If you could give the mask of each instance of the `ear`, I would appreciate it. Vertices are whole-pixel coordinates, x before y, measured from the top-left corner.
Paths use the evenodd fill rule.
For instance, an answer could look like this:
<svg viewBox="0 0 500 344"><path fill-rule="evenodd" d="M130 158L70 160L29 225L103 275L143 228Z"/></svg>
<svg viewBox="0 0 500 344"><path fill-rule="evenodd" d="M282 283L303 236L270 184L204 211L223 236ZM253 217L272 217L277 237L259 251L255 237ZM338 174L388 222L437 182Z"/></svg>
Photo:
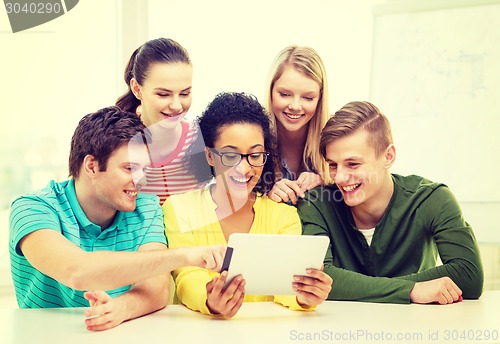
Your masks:
<svg viewBox="0 0 500 344"><path fill-rule="evenodd" d="M205 147L205 153L207 161L208 162L210 166L214 167L214 161L213 154L208 147Z"/></svg>
<svg viewBox="0 0 500 344"><path fill-rule="evenodd" d="M97 160L91 155L86 155L83 161L82 168L82 172L86 175L91 179L93 179L97 176L97 172L99 172L99 168Z"/></svg>
<svg viewBox="0 0 500 344"><path fill-rule="evenodd" d="M394 144L390 144L386 149L385 154L385 168L388 169L394 164L396 157L396 152Z"/></svg>
<svg viewBox="0 0 500 344"><path fill-rule="evenodd" d="M142 101L142 95L139 83L137 81L134 77L130 81L130 88L133 93L137 99Z"/></svg>

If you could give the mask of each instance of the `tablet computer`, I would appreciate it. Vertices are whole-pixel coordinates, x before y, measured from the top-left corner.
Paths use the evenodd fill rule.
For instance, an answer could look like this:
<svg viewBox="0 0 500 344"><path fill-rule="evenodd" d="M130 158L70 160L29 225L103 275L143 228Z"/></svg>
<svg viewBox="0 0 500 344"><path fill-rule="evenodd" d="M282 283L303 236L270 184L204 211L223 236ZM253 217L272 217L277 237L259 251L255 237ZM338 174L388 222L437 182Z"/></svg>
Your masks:
<svg viewBox="0 0 500 344"><path fill-rule="evenodd" d="M227 286L236 275L241 274L245 281L245 293L249 295L295 295L292 285L294 275L306 275L306 268L320 269L323 262L329 242L329 238L325 236L256 234L240 233L233 233L229 237L227 249L223 264L222 271L228 270Z"/></svg>

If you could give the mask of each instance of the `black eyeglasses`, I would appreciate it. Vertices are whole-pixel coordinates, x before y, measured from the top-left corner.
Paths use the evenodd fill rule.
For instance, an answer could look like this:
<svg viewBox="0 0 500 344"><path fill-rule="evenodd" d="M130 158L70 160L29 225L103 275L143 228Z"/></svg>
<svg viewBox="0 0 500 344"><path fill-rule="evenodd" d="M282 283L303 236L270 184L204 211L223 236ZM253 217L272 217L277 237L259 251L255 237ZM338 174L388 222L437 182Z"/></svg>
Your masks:
<svg viewBox="0 0 500 344"><path fill-rule="evenodd" d="M221 157L221 161L224 166L228 167L232 167L236 166L241 162L243 158L246 158L248 164L255 167L259 167L265 165L268 157L269 153L265 152L255 152L247 154L243 154L235 152L220 152L214 148L209 148L212 152Z"/></svg>

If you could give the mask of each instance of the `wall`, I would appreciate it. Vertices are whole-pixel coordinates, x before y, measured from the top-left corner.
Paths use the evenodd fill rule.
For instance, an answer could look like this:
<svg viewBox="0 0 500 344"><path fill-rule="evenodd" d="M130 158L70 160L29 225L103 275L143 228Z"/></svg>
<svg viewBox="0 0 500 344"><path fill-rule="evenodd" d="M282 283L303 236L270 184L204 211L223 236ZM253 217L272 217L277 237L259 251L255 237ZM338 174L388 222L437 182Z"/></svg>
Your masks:
<svg viewBox="0 0 500 344"><path fill-rule="evenodd" d="M366 0L347 1L331 0L275 0L271 1L259 0L240 2L229 0L207 1L185 0L175 0L166 2L159 0L149 0L148 34L150 38L163 36L173 38L187 48L194 64L193 101L192 111L193 115L199 114L216 93L223 91L243 91L252 93L260 99L264 99L264 87L269 68L276 54L284 47L291 44L307 45L316 49L321 56L326 66L330 90L331 110L337 109L349 101L355 99L367 99L369 92L369 82L371 53L372 5L382 1ZM196 7L196 11L189 10Z"/></svg>
<svg viewBox="0 0 500 344"><path fill-rule="evenodd" d="M500 87L500 49L498 45L500 38L500 1L490 0L476 1L449 1L421 0L417 1L396 1L375 7L371 85L370 99L389 117L392 125L398 156L393 170L402 174L417 174L448 184L462 206L465 215L475 229L478 241L488 243L500 243L496 215L500 210L500 185L496 176L500 167L500 156L497 151L500 144L500 137L497 132L500 127L500 100L498 96Z"/></svg>

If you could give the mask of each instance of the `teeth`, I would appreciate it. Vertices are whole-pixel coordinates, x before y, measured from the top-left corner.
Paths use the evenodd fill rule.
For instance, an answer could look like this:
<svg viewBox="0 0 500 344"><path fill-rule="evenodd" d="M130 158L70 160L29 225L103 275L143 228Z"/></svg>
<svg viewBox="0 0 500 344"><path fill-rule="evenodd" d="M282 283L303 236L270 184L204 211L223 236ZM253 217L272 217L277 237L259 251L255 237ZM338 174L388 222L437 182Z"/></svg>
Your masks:
<svg viewBox="0 0 500 344"><path fill-rule="evenodd" d="M342 187L344 191L348 192L352 191L357 188L360 184L359 183L354 185L344 186Z"/></svg>
<svg viewBox="0 0 500 344"><path fill-rule="evenodd" d="M242 178L232 177L236 182L242 183L246 183L250 180L250 176L249 178Z"/></svg>
<svg viewBox="0 0 500 344"><path fill-rule="evenodd" d="M294 119L298 119L303 115L293 115L288 113L286 114L289 118Z"/></svg>
<svg viewBox="0 0 500 344"><path fill-rule="evenodd" d="M125 193L127 193L129 195L133 196L137 196L138 192L136 191L125 191Z"/></svg>
<svg viewBox="0 0 500 344"><path fill-rule="evenodd" d="M161 111L162 115L163 115L167 117L176 117L181 115L183 113L175 114L169 114L162 112Z"/></svg>

